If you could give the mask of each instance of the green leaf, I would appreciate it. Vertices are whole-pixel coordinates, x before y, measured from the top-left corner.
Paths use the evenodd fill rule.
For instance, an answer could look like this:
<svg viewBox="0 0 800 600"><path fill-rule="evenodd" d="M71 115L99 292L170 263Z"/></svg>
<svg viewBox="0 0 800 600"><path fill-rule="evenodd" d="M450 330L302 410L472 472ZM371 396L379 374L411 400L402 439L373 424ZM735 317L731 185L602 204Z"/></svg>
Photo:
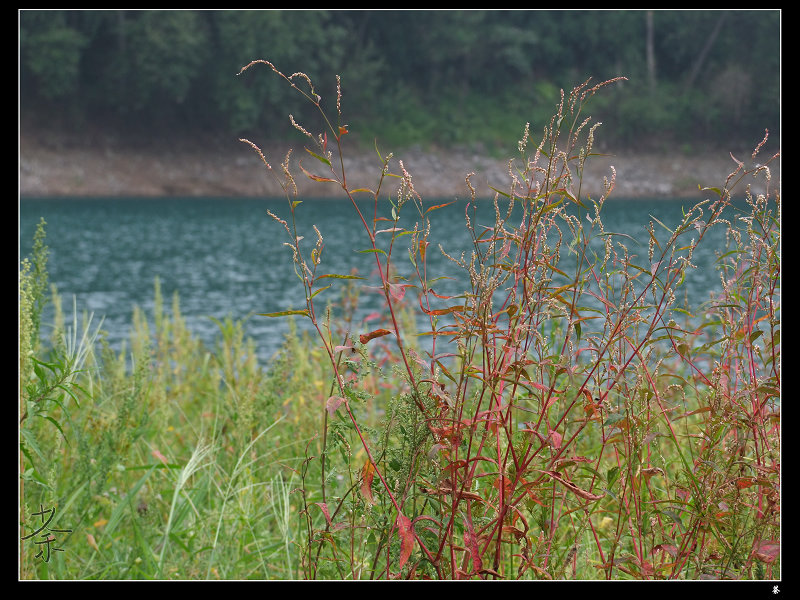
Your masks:
<svg viewBox="0 0 800 600"><path fill-rule="evenodd" d="M658 219L651 214L650 217L665 229L672 235L674 232Z"/></svg>
<svg viewBox="0 0 800 600"><path fill-rule="evenodd" d="M617 479L619 475L619 468L620 467L616 466L609 469L606 474L606 481L609 487L613 486Z"/></svg>
<svg viewBox="0 0 800 600"><path fill-rule="evenodd" d="M33 361L33 366L34 372L38 378L42 382L46 382L47 378L46 374L37 361Z"/></svg>
<svg viewBox="0 0 800 600"><path fill-rule="evenodd" d="M626 413L615 413L608 416L604 423L605 426L611 425L622 420L626 418Z"/></svg>
<svg viewBox="0 0 800 600"><path fill-rule="evenodd" d="M66 514L69 508L75 501L83 490L89 483L88 479L82 483L72 494L63 505L64 506L59 506L59 512L62 514Z"/></svg>
<svg viewBox="0 0 800 600"><path fill-rule="evenodd" d="M157 465L153 465L149 469L129 491L124 499L116 506L112 512L108 522L105 527L103 533L103 538L110 537L122 518L123 513L140 489Z"/></svg>
<svg viewBox="0 0 800 600"><path fill-rule="evenodd" d="M321 162L322 162L328 166L332 166L329 160L313 152L307 148L304 149L310 154L310 155L314 157Z"/></svg>
<svg viewBox="0 0 800 600"><path fill-rule="evenodd" d="M351 275L329 274L325 274L318 277L317 279L329 278L342 279L353 279L362 280L366 278L362 277L353 275Z"/></svg>
<svg viewBox="0 0 800 600"><path fill-rule="evenodd" d="M547 262L543 262L544 266L557 273L565 277L568 277L568 275L553 265Z"/></svg>
<svg viewBox="0 0 800 600"><path fill-rule="evenodd" d="M21 474L21 478L25 481L33 481L49 489L51 488L44 479L38 472L35 468L31 467Z"/></svg>
<svg viewBox="0 0 800 600"><path fill-rule="evenodd" d="M583 208L587 208L582 201L567 190L563 189L564 190L559 190L561 194L567 197L571 201L576 204L577 204Z"/></svg>
<svg viewBox="0 0 800 600"><path fill-rule="evenodd" d="M58 430L61 434L65 441L69 444L67 437L59 423L52 417L48 415L36 415L51 422Z"/></svg>
<svg viewBox="0 0 800 600"><path fill-rule="evenodd" d="M560 199L556 201L543 206L542 207L539 212L543 214L550 211L564 203L564 199Z"/></svg>
<svg viewBox="0 0 800 600"><path fill-rule="evenodd" d="M59 369L63 369L63 365L56 363L51 363L40 360L34 357L31 357L34 363L45 367L49 369L52 373L57 373Z"/></svg>
<svg viewBox="0 0 800 600"><path fill-rule="evenodd" d="M79 402L73 391L67 386L63 384L57 384L56 388L60 389L68 395L80 406ZM56 400L55 400L63 409L63 405Z"/></svg>
<svg viewBox="0 0 800 600"><path fill-rule="evenodd" d="M375 249L360 250L357 252L362 253L380 253L386 255L386 253L384 250L375 248Z"/></svg>
<svg viewBox="0 0 800 600"><path fill-rule="evenodd" d="M308 317L309 313L307 309L302 310L290 310L272 313L258 313L258 316L274 317L278 317L294 315L299 315Z"/></svg>
<svg viewBox="0 0 800 600"><path fill-rule="evenodd" d="M589 473L602 479L602 474L592 467L586 464L578 464L577 467L580 470Z"/></svg>
<svg viewBox="0 0 800 600"><path fill-rule="evenodd" d="M684 529L683 523L679 515L675 511L668 509L660 512L670 517L678 526L682 533Z"/></svg>
<svg viewBox="0 0 800 600"><path fill-rule="evenodd" d="M780 397L780 389L775 385L763 384L757 387L756 392L759 393L766 394L771 397Z"/></svg>
<svg viewBox="0 0 800 600"><path fill-rule="evenodd" d="M702 187L698 184L698 189L701 191L712 191L721 196L722 194L721 190L719 188L713 187Z"/></svg>
<svg viewBox="0 0 800 600"><path fill-rule="evenodd" d="M41 459L46 460L45 456L39 447L34 436L32 432L26 428L21 428L20 433L24 439L24 444L30 447Z"/></svg>
<svg viewBox="0 0 800 600"><path fill-rule="evenodd" d="M311 296L311 298L313 298L320 293L330 288L332 286L330 285L323 287L316 290Z"/></svg>
<svg viewBox="0 0 800 600"><path fill-rule="evenodd" d="M489 187L495 192L505 197L510 198L512 197L507 193L502 191L495 188L490 185Z"/></svg>

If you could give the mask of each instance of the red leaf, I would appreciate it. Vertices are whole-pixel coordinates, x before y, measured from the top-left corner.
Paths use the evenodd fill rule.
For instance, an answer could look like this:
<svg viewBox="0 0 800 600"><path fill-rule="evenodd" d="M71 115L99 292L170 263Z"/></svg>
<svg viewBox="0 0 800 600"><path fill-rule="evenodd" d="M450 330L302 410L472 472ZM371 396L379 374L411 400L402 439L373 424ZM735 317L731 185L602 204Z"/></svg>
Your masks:
<svg viewBox="0 0 800 600"><path fill-rule="evenodd" d="M447 203L429 207L425 212L425 214L429 213L430 212L450 205L456 202L454 200L453 202L449 202Z"/></svg>
<svg viewBox="0 0 800 600"><path fill-rule="evenodd" d="M584 499L594 501L600 500L604 496L594 494L579 487L570 481L564 478L554 471L540 471L547 474L552 478L560 483L573 493Z"/></svg>
<svg viewBox="0 0 800 600"><path fill-rule="evenodd" d="M402 300L404 296L407 285L397 284L389 284L389 291L391 296L398 302Z"/></svg>
<svg viewBox="0 0 800 600"><path fill-rule="evenodd" d="M375 338L387 335L393 332L389 330L385 329L378 329L369 333L360 335L359 339L362 344L367 344L371 340Z"/></svg>
<svg viewBox="0 0 800 600"><path fill-rule="evenodd" d="M323 177L315 175L306 170L301 164L299 164L300 168L307 177L315 181L322 182L329 182L338 183L334 179Z"/></svg>
<svg viewBox="0 0 800 600"><path fill-rule="evenodd" d="M678 556L678 552L676 546L669 544L657 544L653 549L653 553L660 550L660 551L668 553L672 558L676 558Z"/></svg>
<svg viewBox="0 0 800 600"><path fill-rule="evenodd" d="M398 528L398 534L400 538L401 546L400 544L399 570L401 570L410 556L414 545L414 534L411 520L407 517L399 513L396 520L396 525Z"/></svg>
<svg viewBox="0 0 800 600"><path fill-rule="evenodd" d="M554 430L550 430L549 439L550 437L552 447L557 449L560 448L562 441L562 435Z"/></svg>
<svg viewBox="0 0 800 600"><path fill-rule="evenodd" d="M652 477L657 475L664 476L664 472L661 468L657 467L651 467L649 468L641 469L640 474L644 477L646 481L649 481Z"/></svg>
<svg viewBox="0 0 800 600"><path fill-rule="evenodd" d="M428 242L420 239L419 244L419 252L422 260L425 261L426 247L427 249Z"/></svg>
<svg viewBox="0 0 800 600"><path fill-rule="evenodd" d="M464 542L470 553L473 565L473 574L482 570L482 560L479 551L477 538L475 535L471 521L468 518L466 523L467 527L464 532Z"/></svg>
<svg viewBox="0 0 800 600"><path fill-rule="evenodd" d="M460 312L464 310L464 305L456 305L444 309L428 310L424 308L422 309L425 314L437 316L447 314L454 312Z"/></svg>
<svg viewBox="0 0 800 600"><path fill-rule="evenodd" d="M438 294L431 289L431 290L428 291L434 296L441 299L451 299L455 297L456 296L442 295Z"/></svg>
<svg viewBox="0 0 800 600"><path fill-rule="evenodd" d="M369 504L374 504L374 501L371 487L375 472L375 468L371 461L368 458L362 470L362 479L361 492L362 494Z"/></svg>
<svg viewBox="0 0 800 600"><path fill-rule="evenodd" d="M332 524L330 514L329 515L329 510L326 503L314 503L318 506L319 506L323 513L329 526Z"/></svg>
<svg viewBox="0 0 800 600"><path fill-rule="evenodd" d="M500 490L501 484L503 488L503 496L506 500L510 498L514 490L514 482L509 478L502 475L499 479L495 479L492 484L496 489Z"/></svg>
<svg viewBox="0 0 800 600"><path fill-rule="evenodd" d="M337 396L331 396L326 403L326 408L331 417L336 411L339 407L345 400L344 398Z"/></svg>
<svg viewBox="0 0 800 600"><path fill-rule="evenodd" d="M780 541L765 540L757 543L754 548L755 557L764 562L773 563L780 553Z"/></svg>

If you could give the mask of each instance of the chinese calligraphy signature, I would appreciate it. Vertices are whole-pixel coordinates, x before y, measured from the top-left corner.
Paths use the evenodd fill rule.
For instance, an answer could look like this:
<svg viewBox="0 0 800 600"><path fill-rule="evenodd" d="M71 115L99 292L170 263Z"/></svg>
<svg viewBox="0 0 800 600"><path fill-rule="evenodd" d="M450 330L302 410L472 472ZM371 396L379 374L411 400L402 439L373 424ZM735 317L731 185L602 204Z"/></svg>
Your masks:
<svg viewBox="0 0 800 600"><path fill-rule="evenodd" d="M51 556L51 552L64 551L63 549L55 546L57 540L54 533L72 533L71 529L54 529L50 528L50 524L55 516L56 508L45 509L41 504L38 512L33 513L33 517L40 516L42 522L41 526L33 532L21 538L24 541L35 537L41 535L41 539L34 539L34 543L39 547L39 551L34 558L43 558L44 562L49 562Z"/></svg>

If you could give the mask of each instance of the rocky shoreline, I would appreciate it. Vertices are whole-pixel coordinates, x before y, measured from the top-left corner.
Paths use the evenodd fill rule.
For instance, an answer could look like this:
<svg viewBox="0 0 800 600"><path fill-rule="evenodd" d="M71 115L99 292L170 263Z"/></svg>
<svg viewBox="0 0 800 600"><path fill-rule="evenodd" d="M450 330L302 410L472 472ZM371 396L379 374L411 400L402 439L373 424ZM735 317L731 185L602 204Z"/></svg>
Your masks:
<svg viewBox="0 0 800 600"><path fill-rule="evenodd" d="M253 149L237 140L197 143L127 144L114 140L93 140L21 135L19 152L19 192L21 197L156 197L160 196L223 197L284 196L278 180L283 180L281 165L289 145L273 144L263 147L266 160L273 166L271 174ZM686 156L678 154L616 153L589 159L584 175L582 193L594 197L602 195L604 178L611 178L612 166L616 172L616 185L612 196L620 198L657 197L703 197L697 186L721 187L736 165L728 153L721 152L710 156ZM462 150L441 152L413 148L396 154L390 163L390 172L399 174L401 159L418 193L424 198L466 198L470 193L464 177L474 171L471 181L479 196L492 196L491 187L506 191L510 182L508 161ZM341 197L341 190L336 184L311 181L298 166L298 161L308 170L324 177L323 165L306 153L302 147L296 147L291 156L290 167L300 197ZM375 189L381 166L375 150L346 156L345 165L349 187ZM778 164L772 164L772 188L779 184L780 176ZM383 189L394 192L400 180L389 178ZM751 181L755 193L763 192L763 178ZM747 163L751 156L736 156ZM758 155L765 161L770 154Z"/></svg>

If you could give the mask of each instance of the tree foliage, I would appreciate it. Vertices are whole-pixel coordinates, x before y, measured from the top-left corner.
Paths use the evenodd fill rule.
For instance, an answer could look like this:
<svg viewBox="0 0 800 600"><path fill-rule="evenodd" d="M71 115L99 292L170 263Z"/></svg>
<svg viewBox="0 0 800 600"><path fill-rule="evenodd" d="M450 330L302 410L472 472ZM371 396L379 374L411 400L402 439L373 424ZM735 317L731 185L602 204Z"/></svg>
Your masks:
<svg viewBox="0 0 800 600"><path fill-rule="evenodd" d="M597 81L624 74L630 81L594 107L595 117L611 124L617 141L630 143L649 133L680 141L736 141L779 130L780 84L780 11L654 10L652 24L654 63L649 72L646 58L647 10L418 11L398 10L92 10L21 10L19 14L21 115L68 114L73 124L102 117L155 130L167 124L192 129L217 129L232 135L258 130L278 138L288 133L274 125L297 100L271 78L235 74L251 60L265 58L289 72L301 70L331 90L333 74L340 74L348 96L347 110L359 116L365 138L378 129L396 143L506 142L523 124L551 111L560 87L568 90L590 77ZM651 75L656 87L647 86Z"/></svg>

